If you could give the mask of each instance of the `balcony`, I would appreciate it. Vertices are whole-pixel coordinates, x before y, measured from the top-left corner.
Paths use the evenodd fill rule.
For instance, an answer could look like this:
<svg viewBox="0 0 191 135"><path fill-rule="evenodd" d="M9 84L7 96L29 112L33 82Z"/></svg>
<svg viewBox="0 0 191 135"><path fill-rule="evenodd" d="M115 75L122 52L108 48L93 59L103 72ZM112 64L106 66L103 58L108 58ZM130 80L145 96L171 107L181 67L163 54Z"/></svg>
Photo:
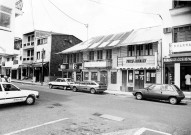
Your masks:
<svg viewBox="0 0 191 135"><path fill-rule="evenodd" d="M185 42L170 43L169 46L169 53L171 57L184 56L188 56L189 55L190 57L191 53L191 41L187 41Z"/></svg>
<svg viewBox="0 0 191 135"><path fill-rule="evenodd" d="M23 49L35 48L34 47L34 41L32 41L30 42L24 43L23 45Z"/></svg>
<svg viewBox="0 0 191 135"><path fill-rule="evenodd" d="M152 68L156 68L157 66L157 53L155 52L156 53L152 56L145 56L129 57L118 57L117 63L117 67L120 68L130 69L134 69L149 68L147 69Z"/></svg>
<svg viewBox="0 0 191 135"><path fill-rule="evenodd" d="M5 67L12 67L13 65L13 61L6 61L5 63Z"/></svg>
<svg viewBox="0 0 191 135"><path fill-rule="evenodd" d="M84 68L107 68L112 66L112 60L98 60L100 61L96 60L98 61L85 61L84 64Z"/></svg>
<svg viewBox="0 0 191 135"><path fill-rule="evenodd" d="M27 57L23 58L23 63L32 63L34 61L34 57L32 55L31 57Z"/></svg>

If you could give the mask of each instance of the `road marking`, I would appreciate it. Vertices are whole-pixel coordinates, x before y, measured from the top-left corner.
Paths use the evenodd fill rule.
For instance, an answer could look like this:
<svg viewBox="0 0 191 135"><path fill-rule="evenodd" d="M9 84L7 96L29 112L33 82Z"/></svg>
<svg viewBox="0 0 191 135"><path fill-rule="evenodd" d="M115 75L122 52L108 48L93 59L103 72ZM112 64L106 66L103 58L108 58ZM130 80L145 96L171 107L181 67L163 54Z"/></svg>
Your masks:
<svg viewBox="0 0 191 135"><path fill-rule="evenodd" d="M101 115L100 117L112 120L119 121L123 121L125 119L120 117L119 117L106 114Z"/></svg>
<svg viewBox="0 0 191 135"><path fill-rule="evenodd" d="M43 126L55 123L69 119L70 118L62 118L64 119L60 119L53 121L47 122L42 124L31 127L19 130L5 134L3 135L11 135L19 133L25 131L29 130Z"/></svg>
<svg viewBox="0 0 191 135"><path fill-rule="evenodd" d="M171 134L159 131L151 129L145 128L144 127L140 129L133 135L141 135L146 131L150 131L164 135L171 135Z"/></svg>

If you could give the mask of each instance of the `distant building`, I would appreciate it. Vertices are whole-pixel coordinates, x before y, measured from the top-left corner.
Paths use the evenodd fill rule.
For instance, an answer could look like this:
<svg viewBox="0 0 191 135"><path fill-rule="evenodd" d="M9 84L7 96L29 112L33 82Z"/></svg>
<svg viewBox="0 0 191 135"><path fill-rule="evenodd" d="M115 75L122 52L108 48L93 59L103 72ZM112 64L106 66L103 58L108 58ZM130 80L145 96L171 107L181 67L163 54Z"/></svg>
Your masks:
<svg viewBox="0 0 191 135"><path fill-rule="evenodd" d="M86 41L76 45L59 53L61 55L63 55L63 73L68 77L72 77L75 81L84 80L91 80L100 81L108 85L108 90L128 91L132 91L135 89L143 88L151 84L160 83L162 82L162 41L162 26L155 26L157 27L152 27L137 29L131 31L103 36L93 37Z"/></svg>
<svg viewBox="0 0 191 135"><path fill-rule="evenodd" d="M47 82L51 80L53 80L58 77L62 77L62 73L60 70L60 65L62 62L62 58L57 53L70 47L81 42L82 41L72 35L63 34L44 31L38 30L36 30L23 34L22 49L22 65L20 65L20 70L21 78L19 79L30 79L35 82L39 82L43 81Z"/></svg>
<svg viewBox="0 0 191 135"><path fill-rule="evenodd" d="M183 91L191 91L191 76L188 75L191 75L191 1L173 0L172 3L172 9L170 9L170 11L172 22L172 26L166 27L163 29L164 35L164 47L166 47L166 50L170 52L167 53L164 52L166 56L164 59L164 83L169 84L175 84L180 87Z"/></svg>

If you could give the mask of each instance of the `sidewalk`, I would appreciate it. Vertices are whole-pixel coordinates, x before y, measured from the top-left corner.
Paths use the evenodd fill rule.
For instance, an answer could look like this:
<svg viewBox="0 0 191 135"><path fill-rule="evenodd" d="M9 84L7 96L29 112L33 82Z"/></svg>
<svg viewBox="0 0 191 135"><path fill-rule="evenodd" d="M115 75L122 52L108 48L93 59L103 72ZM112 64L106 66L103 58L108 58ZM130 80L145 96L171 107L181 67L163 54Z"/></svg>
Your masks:
<svg viewBox="0 0 191 135"><path fill-rule="evenodd" d="M126 92L114 90L106 90L105 93L116 95L123 95L129 97L133 97L133 96L132 92ZM20 80L12 79L12 82L22 83L25 84L38 85L42 85L40 82L33 82L29 80ZM191 92L183 92L185 95L185 99L183 100L190 100L191 102ZM43 87L44 86L48 86L48 83L47 82L43 82Z"/></svg>

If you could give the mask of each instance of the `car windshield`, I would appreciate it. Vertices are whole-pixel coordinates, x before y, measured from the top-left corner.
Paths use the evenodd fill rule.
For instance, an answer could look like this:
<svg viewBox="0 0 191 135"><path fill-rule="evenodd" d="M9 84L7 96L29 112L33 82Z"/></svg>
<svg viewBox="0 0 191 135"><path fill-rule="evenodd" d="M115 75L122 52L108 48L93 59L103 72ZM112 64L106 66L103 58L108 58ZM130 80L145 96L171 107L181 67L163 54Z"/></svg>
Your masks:
<svg viewBox="0 0 191 135"><path fill-rule="evenodd" d="M175 85L173 85L172 84L173 88L174 86L177 91L181 91L179 87Z"/></svg>

